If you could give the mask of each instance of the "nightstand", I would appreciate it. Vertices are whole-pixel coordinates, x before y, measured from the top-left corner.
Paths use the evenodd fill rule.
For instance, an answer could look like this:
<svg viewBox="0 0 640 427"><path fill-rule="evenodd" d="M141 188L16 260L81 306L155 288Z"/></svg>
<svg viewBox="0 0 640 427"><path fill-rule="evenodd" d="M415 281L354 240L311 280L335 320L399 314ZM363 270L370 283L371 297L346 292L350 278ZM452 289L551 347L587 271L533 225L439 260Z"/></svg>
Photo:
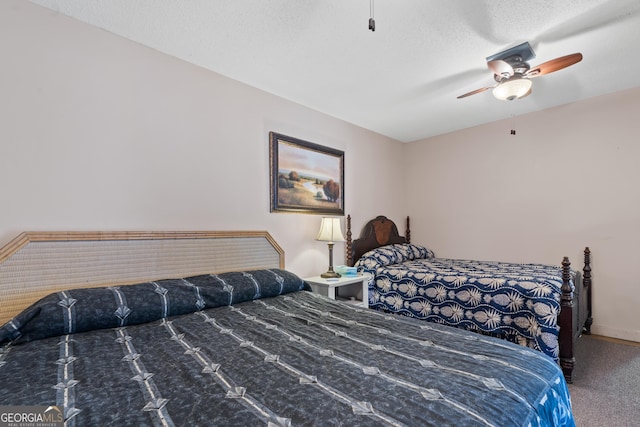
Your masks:
<svg viewBox="0 0 640 427"><path fill-rule="evenodd" d="M332 299L339 300L366 308L368 307L368 283L371 276L367 273L354 276L343 276L339 278L331 279L326 279L319 276L316 276L303 279L309 284L314 292L327 296Z"/></svg>

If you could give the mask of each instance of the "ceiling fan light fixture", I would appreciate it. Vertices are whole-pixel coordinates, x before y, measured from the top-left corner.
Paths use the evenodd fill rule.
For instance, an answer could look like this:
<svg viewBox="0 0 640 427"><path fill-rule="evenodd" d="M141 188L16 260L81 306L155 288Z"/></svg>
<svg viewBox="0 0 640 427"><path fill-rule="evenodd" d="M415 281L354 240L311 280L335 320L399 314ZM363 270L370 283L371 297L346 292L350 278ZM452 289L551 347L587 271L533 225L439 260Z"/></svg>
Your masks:
<svg viewBox="0 0 640 427"><path fill-rule="evenodd" d="M529 93L533 82L529 79L515 76L504 81L495 87L492 92L493 92L494 97L500 100L514 100L523 97Z"/></svg>

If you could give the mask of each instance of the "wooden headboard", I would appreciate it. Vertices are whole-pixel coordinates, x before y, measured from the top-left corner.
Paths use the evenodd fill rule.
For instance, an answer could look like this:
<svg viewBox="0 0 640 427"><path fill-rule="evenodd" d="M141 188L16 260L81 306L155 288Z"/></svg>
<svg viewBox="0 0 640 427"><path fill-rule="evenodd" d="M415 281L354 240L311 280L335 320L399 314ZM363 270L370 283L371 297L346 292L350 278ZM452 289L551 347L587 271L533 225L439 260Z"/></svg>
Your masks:
<svg viewBox="0 0 640 427"><path fill-rule="evenodd" d="M284 268L284 251L266 231L195 231L173 232L24 232L0 249L0 326L46 294L67 289L91 287L125 285L166 278L178 278L201 274L264 268Z"/></svg>
<svg viewBox="0 0 640 427"><path fill-rule="evenodd" d="M408 215L406 219L406 225L405 236L400 236L396 224L385 216L379 216L367 222L363 228L359 238L352 240L351 223L351 216L347 215L347 265L351 266L365 253L378 247L390 244L401 243L410 243L410 221Z"/></svg>

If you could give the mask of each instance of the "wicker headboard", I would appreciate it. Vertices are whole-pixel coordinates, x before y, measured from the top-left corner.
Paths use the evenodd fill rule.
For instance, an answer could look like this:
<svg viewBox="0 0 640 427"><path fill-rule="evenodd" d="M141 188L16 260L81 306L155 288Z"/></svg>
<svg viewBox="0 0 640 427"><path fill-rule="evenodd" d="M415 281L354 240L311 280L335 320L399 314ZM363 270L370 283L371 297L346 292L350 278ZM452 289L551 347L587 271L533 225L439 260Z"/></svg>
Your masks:
<svg viewBox="0 0 640 427"><path fill-rule="evenodd" d="M194 231L190 232L24 232L0 249L0 326L22 310L49 293L72 288L124 285L165 278L177 278L201 274L264 268L284 268L284 251L266 231Z"/></svg>

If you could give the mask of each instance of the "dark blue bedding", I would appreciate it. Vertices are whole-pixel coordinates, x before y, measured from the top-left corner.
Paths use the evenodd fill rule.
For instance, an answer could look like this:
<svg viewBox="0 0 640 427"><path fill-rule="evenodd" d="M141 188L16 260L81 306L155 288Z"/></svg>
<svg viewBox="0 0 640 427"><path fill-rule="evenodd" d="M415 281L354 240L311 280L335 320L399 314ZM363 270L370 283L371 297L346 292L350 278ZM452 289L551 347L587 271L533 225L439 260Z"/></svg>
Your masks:
<svg viewBox="0 0 640 427"><path fill-rule="evenodd" d="M562 269L558 266L438 258L426 247L410 244L397 244L380 247L365 254L355 263L359 270L373 274L369 291L369 307L379 310L408 316L497 336L541 351L557 361L559 357L558 326L562 280ZM572 286L576 275L572 272Z"/></svg>
<svg viewBox="0 0 640 427"><path fill-rule="evenodd" d="M31 405L56 405L63 409L67 426L283 426L294 425L337 426L394 425L421 426L574 426L567 387L558 365L539 352L501 340L441 325L355 307L308 292L308 286L296 276L284 270L261 270L169 280L112 288L83 289L56 293L42 299L0 329L0 406Z"/></svg>

